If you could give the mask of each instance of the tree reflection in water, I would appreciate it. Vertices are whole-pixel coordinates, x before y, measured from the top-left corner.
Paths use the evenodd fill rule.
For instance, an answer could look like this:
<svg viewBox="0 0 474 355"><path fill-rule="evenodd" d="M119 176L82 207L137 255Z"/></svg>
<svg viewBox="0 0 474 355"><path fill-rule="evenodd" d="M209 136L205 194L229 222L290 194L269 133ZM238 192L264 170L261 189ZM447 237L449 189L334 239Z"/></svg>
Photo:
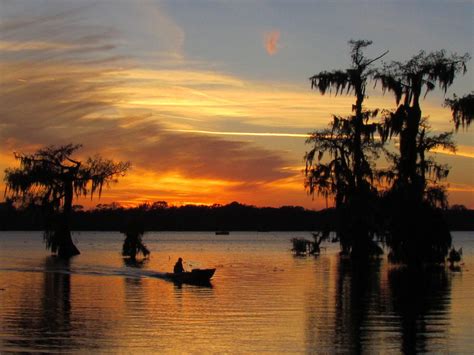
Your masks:
<svg viewBox="0 0 474 355"><path fill-rule="evenodd" d="M373 260L363 263L335 256L334 259L315 263L315 278L306 294L306 351L310 353L316 352L371 353L396 352L408 353L427 352L442 352L449 348L450 340L448 331L452 320L450 319L451 285L450 272L444 268L414 269L389 265L385 260Z"/></svg>
<svg viewBox="0 0 474 355"><path fill-rule="evenodd" d="M359 353L369 344L365 344L370 337L368 329L370 313L379 312L384 308L381 298L381 285L380 281L381 261L377 259L363 262L357 262L340 257L339 261L336 285L335 334L334 340L336 346L341 348L341 350Z"/></svg>
<svg viewBox="0 0 474 355"><path fill-rule="evenodd" d="M17 323L11 325L20 336L9 340L9 342L24 349L31 349L64 350L78 348L74 340L71 336L73 329L71 322L71 280L69 260L59 258L54 256L50 256L44 259L43 285L40 290L39 299L35 299L35 294L33 293L22 299L21 310L16 316Z"/></svg>
<svg viewBox="0 0 474 355"><path fill-rule="evenodd" d="M143 282L142 277L139 276L135 277L124 277L125 295L124 299L126 307L128 313L127 317L133 317L139 314L146 312L146 308L143 286ZM141 269L145 268L149 260L150 259L136 260L128 258L123 258L124 266L132 268Z"/></svg>
<svg viewBox="0 0 474 355"><path fill-rule="evenodd" d="M71 328L71 285L70 264L69 260L55 257L50 257L45 260L44 287L43 309L44 315L43 320L46 326L51 333L61 333L68 337L70 336Z"/></svg>
<svg viewBox="0 0 474 355"><path fill-rule="evenodd" d="M438 268L422 269L413 270L408 268L396 268L388 271L388 276L394 312L400 317L401 333L401 343L400 350L404 353L414 353L432 351L446 351L449 323L448 315L451 296L451 281L447 272L443 266ZM439 350L435 348L436 344L440 346Z"/></svg>

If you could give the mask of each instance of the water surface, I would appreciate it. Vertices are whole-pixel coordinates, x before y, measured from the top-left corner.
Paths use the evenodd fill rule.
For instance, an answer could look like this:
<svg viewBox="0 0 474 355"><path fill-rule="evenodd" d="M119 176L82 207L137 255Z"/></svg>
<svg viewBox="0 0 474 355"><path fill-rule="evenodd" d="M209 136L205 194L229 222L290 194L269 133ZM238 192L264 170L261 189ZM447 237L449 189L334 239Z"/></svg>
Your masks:
<svg viewBox="0 0 474 355"><path fill-rule="evenodd" d="M301 232L256 233L246 232L217 236L210 232L159 232L145 234L144 241L152 252L150 260L139 267L126 265L120 255L123 235L113 232L78 232L73 235L82 254L66 262L50 257L44 249L40 232L0 232L0 351L45 352L235 352L410 352L472 352L474 348L474 333L470 325L474 317L474 232L455 232L454 239L455 247L463 247L465 265L460 273L442 269L415 273L389 265L383 260L361 267L339 258L336 245L328 244L319 257L294 257L290 251L290 237L311 237ZM180 255L187 262L186 267L217 267L211 287L179 285L153 276L155 272L169 271Z"/></svg>

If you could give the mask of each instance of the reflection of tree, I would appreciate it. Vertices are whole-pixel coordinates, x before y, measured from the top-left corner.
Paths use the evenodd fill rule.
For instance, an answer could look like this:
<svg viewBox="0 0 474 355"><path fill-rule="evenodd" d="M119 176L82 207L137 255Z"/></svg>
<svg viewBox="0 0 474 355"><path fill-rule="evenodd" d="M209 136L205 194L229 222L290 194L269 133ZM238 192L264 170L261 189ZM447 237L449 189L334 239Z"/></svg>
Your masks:
<svg viewBox="0 0 474 355"><path fill-rule="evenodd" d="M446 313L448 304L446 301L450 298L451 284L445 269L439 268L431 270L414 270L406 268L390 270L388 276L394 311L400 317L402 337L401 342L401 351L404 353L412 353L432 351L437 350L429 348L427 333L432 338L447 337L447 331L445 323L437 326L433 322L432 316Z"/></svg>
<svg viewBox="0 0 474 355"><path fill-rule="evenodd" d="M349 259L338 258L336 268L330 268L326 265L318 265L318 272L315 276L317 283L316 287L311 289L305 309L307 313L305 325L308 352L378 353L386 351L399 351L403 353L434 352L447 351L449 322L451 283L447 270L440 268L422 270L409 268L390 268L379 259L369 263L355 263Z"/></svg>
<svg viewBox="0 0 474 355"><path fill-rule="evenodd" d="M333 295L328 288L331 288L333 277L331 273L331 261L324 255L316 260L314 270L314 284L308 282L307 285L311 285L305 296L305 323L306 345L306 352L309 353L319 352L323 353L327 352L326 349L332 349L332 344L331 342L334 337L334 328L330 326L334 323L333 309L334 305Z"/></svg>
<svg viewBox="0 0 474 355"><path fill-rule="evenodd" d="M125 293L124 297L127 313L127 318L134 319L138 316L144 316L148 311L148 305L146 302L146 298L144 294L144 290L143 279L138 276L136 277L125 277L124 279ZM123 261L125 266L127 267L139 269L146 268L149 259L137 260L128 258L124 258ZM144 318L148 318L146 315ZM130 323L134 323L131 320Z"/></svg>
<svg viewBox="0 0 474 355"><path fill-rule="evenodd" d="M14 317L19 321L14 326L16 331L21 334L21 339L8 340L21 348L29 349L33 348L38 349L58 349L65 350L75 348L74 339L70 336L73 329L71 322L71 283L69 269L69 261L54 257L46 257L44 264L44 281L41 298L39 305L34 299L26 298L27 302L22 302L21 307L21 312Z"/></svg>
<svg viewBox="0 0 474 355"><path fill-rule="evenodd" d="M139 260L128 258L124 258L123 261L125 266L132 268L136 268L138 269L145 268L149 261L149 259L143 259Z"/></svg>
<svg viewBox="0 0 474 355"><path fill-rule="evenodd" d="M144 294L142 278L136 277L137 278L129 277L124 277L125 293L125 302L127 309L130 313L130 316L133 317L138 315L142 315L145 311L146 307L144 304Z"/></svg>
<svg viewBox="0 0 474 355"><path fill-rule="evenodd" d="M380 272L380 260L375 260L370 262L356 263L341 258L339 261L337 279L336 283L335 336L334 340L337 347L343 346L340 350L360 353L364 349L363 341L366 336L364 328L368 320L369 312L379 309L381 307Z"/></svg>
<svg viewBox="0 0 474 355"><path fill-rule="evenodd" d="M381 264L380 260L356 264L353 260L342 258L335 258L336 265L335 269L328 263L318 265L317 286L308 299L306 310L306 321L307 345L306 352L313 353L357 353L372 350L371 340L373 327L369 330L374 314L379 315L387 308L384 304L384 293L381 288L380 275Z"/></svg>
<svg viewBox="0 0 474 355"><path fill-rule="evenodd" d="M69 261L53 257L48 257L45 262L44 297L42 301L43 305L43 311L44 315L41 319L45 326L49 328L53 333L59 333L69 335L71 328L71 277L69 272L70 268Z"/></svg>

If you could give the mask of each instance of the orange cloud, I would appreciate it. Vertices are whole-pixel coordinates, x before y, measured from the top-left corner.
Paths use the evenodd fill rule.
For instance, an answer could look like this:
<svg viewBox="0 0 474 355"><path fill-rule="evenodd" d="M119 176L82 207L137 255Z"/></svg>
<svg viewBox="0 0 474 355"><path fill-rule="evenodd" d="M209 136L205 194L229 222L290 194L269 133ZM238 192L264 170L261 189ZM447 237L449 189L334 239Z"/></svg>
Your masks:
<svg viewBox="0 0 474 355"><path fill-rule="evenodd" d="M31 152L46 144L84 143L80 158L97 153L109 158L132 161L134 169L118 184L103 193L102 200L86 200L77 202L89 206L99 203L119 202L125 206L165 199L172 204L193 203L204 204L238 202L259 205L301 205L312 208L326 207L324 201L316 196L314 202L303 190L302 158L307 147L303 143L307 131L326 127L332 113L349 114L354 98L322 96L311 91L308 83L271 85L266 82L255 82L212 70L199 70L190 65L183 69L181 60L170 69L138 68L117 56L107 34L89 36L85 27L78 28L78 36L71 36L72 32L56 30L66 26L67 19L55 16L53 25L48 18L19 26L0 24L0 30L7 31L10 39L0 41L0 71L2 75L0 94L0 171L16 164L11 155L13 151ZM427 104L426 110L432 116L435 124L450 124L448 109ZM278 52L280 35L277 30L265 34L265 48L270 56ZM367 107L390 107L394 100L388 96L382 97L373 94ZM458 155L472 157L472 146L461 147ZM42 33L59 33L55 43L47 40ZM29 26L27 39L23 32L23 26ZM450 191L458 196L462 199L461 192ZM5 188L0 178L0 192Z"/></svg>
<svg viewBox="0 0 474 355"><path fill-rule="evenodd" d="M266 32L264 35L264 45L266 50L269 55L273 55L276 54L279 49L280 32L277 30L272 30L274 31Z"/></svg>
<svg viewBox="0 0 474 355"><path fill-rule="evenodd" d="M282 133L260 132L243 132L215 131L197 130L178 129L174 130L170 130L170 131L186 133L195 133L211 135L234 136L245 136L268 137L280 137L301 138L308 138L312 135L308 134L288 133Z"/></svg>

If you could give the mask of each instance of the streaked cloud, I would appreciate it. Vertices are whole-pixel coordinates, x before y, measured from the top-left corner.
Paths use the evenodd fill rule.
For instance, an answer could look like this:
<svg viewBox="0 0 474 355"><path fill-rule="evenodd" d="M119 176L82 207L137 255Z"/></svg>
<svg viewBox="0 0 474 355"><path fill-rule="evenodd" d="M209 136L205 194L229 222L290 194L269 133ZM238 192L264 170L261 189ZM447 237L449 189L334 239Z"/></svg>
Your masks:
<svg viewBox="0 0 474 355"><path fill-rule="evenodd" d="M210 135L236 136L245 136L268 137L281 137L302 138L306 138L310 137L310 134L285 133L281 133L259 132L230 132L216 131L194 130L190 130L180 129L178 130L170 130L170 131L186 133L194 133Z"/></svg>
<svg viewBox="0 0 474 355"><path fill-rule="evenodd" d="M183 112L178 109L186 106L195 111L199 108L199 101L219 102L223 105L229 104L226 98L221 99L205 89L211 87L239 88L244 86L243 81L231 76L203 70L141 70L128 67L115 59L115 47L102 45L102 38L97 38L95 52L87 46L82 54L74 38L61 37L62 45L42 42L33 35L33 39L22 42L3 43L2 52L21 52L21 62L2 57L0 64L3 75L0 96L0 113L1 119L0 138L4 152L31 152L44 145L73 143L84 143L79 158L96 153L122 160L132 160L134 168L126 178L112 190L104 192L103 202L115 200L125 204L138 203L148 198L201 203L230 202L226 199L240 199L233 193L249 189L255 193L260 186L289 177L291 173L284 169L290 162L282 151L269 149L250 142L232 140L196 133L171 131L166 119L169 115L182 116ZM168 88L172 93L164 99L169 104L146 104L147 96L155 90L160 97ZM4 156L1 166L11 166L13 158ZM103 58L103 62L91 64L86 59L99 57ZM197 98L185 104L185 97L190 94ZM83 200L83 204L90 205L90 201ZM27 43L23 48L20 43Z"/></svg>
<svg viewBox="0 0 474 355"><path fill-rule="evenodd" d="M265 32L264 35L264 45L265 49L269 55L273 55L277 53L280 48L280 31L276 30L271 30L273 31Z"/></svg>
<svg viewBox="0 0 474 355"><path fill-rule="evenodd" d="M60 50L69 49L73 47L71 44L40 41L10 41L0 40L0 51L5 52L35 51L46 50Z"/></svg>
<svg viewBox="0 0 474 355"><path fill-rule="evenodd" d="M474 193L474 185L464 184L454 183L456 184L451 183L448 187L448 191L453 192L461 192Z"/></svg>
<svg viewBox="0 0 474 355"><path fill-rule="evenodd" d="M458 145L456 151L452 152L454 151L443 149L441 148L432 150L432 152L442 154L455 156L459 157L470 158L474 158L474 146Z"/></svg>
<svg viewBox="0 0 474 355"><path fill-rule="evenodd" d="M121 72L116 73L112 72L109 74L113 75L116 74L123 75L128 81L142 84L151 83L155 86L156 85L165 84L173 87L180 86L187 86L191 87L196 86L221 86L244 87L244 81L236 77L220 73L215 71L180 69L153 69L155 70L133 68L125 73Z"/></svg>
<svg viewBox="0 0 474 355"><path fill-rule="evenodd" d="M89 3L82 8L35 16L34 10L16 18L1 18L0 69L2 75L0 89L0 169L13 165L12 151L30 152L46 144L84 143L82 157L97 153L116 159L133 161L133 170L112 189L104 192L101 203L118 202L128 205L165 199L173 203L227 203L234 200L257 205L302 205L314 208L325 207L325 202L317 197L313 203L303 190L302 157L307 147L302 143L309 131L326 127L332 114L350 114L353 97L322 96L310 90L308 82L301 78L301 85L240 77L223 66L210 63L195 62L186 57L185 47L186 33L161 7L147 1L136 8L133 2L121 2L116 5L121 10L109 19L119 25L130 14L134 26L118 31L103 24L91 26L83 21L98 12L110 10L108 2ZM423 107L437 127L450 127L449 112L438 103L426 101ZM274 55L280 48L280 32L275 30L263 35L267 54ZM393 107L393 98L370 93L367 107ZM472 157L472 146L459 146L458 156ZM85 206L98 203L84 200Z"/></svg>

